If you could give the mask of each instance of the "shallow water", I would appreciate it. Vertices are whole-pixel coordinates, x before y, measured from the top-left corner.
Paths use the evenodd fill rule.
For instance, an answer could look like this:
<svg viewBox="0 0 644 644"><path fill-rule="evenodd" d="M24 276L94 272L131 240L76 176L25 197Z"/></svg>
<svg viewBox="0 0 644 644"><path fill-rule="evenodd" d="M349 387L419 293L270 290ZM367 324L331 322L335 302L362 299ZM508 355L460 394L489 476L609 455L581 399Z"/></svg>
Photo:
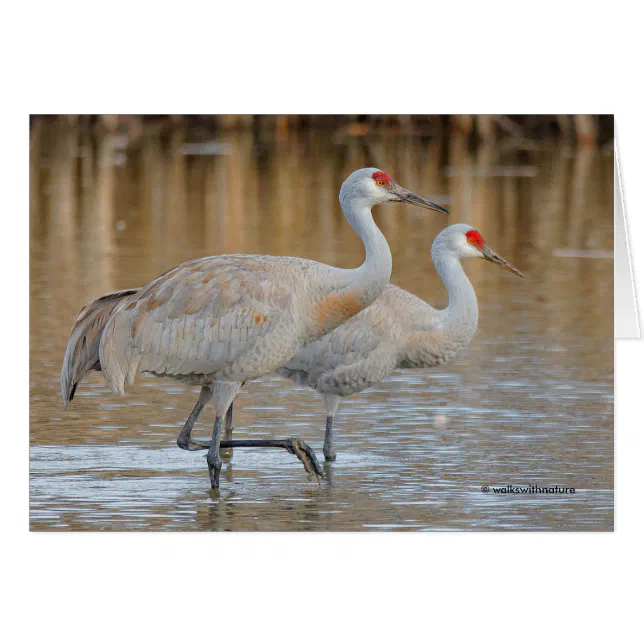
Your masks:
<svg viewBox="0 0 644 644"><path fill-rule="evenodd" d="M545 143L536 151L486 146L472 150L460 139L439 141L407 136L353 137L307 134L282 140L259 140L247 135L222 136L200 156L184 144L208 140L206 133L146 127L140 138L102 137L56 122L40 122L31 132L31 263L30 448L31 528L37 530L609 530L613 528L613 375L612 154ZM220 493L210 491L204 453L178 450L175 438L197 399L198 391L169 380L142 376L123 399L113 396L98 373L81 385L67 412L63 410L58 378L65 345L76 312L88 300L111 290L141 285L168 268L193 257L229 252L294 254L349 268L363 260L360 242L343 219L337 201L338 186L350 171L365 164L381 167L407 188L450 207L449 222L409 206L389 206L373 211L391 245L394 261L392 281L442 308L448 300L428 256L432 240L447 223L467 222L477 226L490 246L526 273L524 281L486 262L465 263L480 300L479 329L468 350L452 364L431 370L398 372L378 386L343 402L336 420L337 462L324 466L326 479L310 481L298 460L283 450L238 449L224 460ZM244 387L235 403L235 438L300 436L322 457L325 413L319 396L272 375ZM511 485L575 487L574 495L483 494L480 487ZM215 414L207 407L194 434L207 438Z"/></svg>

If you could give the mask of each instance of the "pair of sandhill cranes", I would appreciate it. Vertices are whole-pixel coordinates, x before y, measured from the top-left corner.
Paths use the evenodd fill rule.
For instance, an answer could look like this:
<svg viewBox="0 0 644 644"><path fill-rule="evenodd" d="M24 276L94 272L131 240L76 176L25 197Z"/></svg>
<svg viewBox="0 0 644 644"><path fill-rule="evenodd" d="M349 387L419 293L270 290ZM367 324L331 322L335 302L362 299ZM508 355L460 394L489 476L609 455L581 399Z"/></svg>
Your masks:
<svg viewBox="0 0 644 644"><path fill-rule="evenodd" d="M449 294L449 306L438 311L413 295L389 283L393 261L387 241L372 219L371 207L388 202L408 202L446 215L448 211L397 185L388 174L372 167L354 171L342 185L339 199L345 216L364 244L366 257L360 268L344 270L302 258L259 255L223 255L187 261L140 288L110 293L87 304L78 314L66 348L61 375L62 395L66 406L72 400L78 383L90 370L101 370L113 393L123 395L125 383L131 384L139 371L169 377L202 387L198 401L176 442L187 450L206 449L211 488L218 489L221 465L220 448L252 446L282 447L297 455L310 473L323 474L312 450L300 439L270 440L222 440L224 417L230 426L233 400L244 383L275 371L324 395L327 414L324 454L327 460L336 459L331 425L340 400L382 380L398 368L428 368L451 360L469 344L478 324L478 310L475 292L461 265L460 259L474 256L494 262L521 276L520 272L489 248L478 231L465 224L450 225L438 235L431 248L433 262ZM215 403L216 417L211 442L198 442L190 437L193 425L210 398Z"/></svg>

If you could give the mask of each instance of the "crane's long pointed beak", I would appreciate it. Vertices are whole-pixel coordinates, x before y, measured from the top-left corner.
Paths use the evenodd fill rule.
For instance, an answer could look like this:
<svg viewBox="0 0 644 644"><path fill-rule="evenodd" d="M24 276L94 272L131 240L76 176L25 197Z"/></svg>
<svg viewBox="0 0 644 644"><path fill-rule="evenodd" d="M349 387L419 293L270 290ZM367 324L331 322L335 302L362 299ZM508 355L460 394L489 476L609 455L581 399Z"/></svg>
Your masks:
<svg viewBox="0 0 644 644"><path fill-rule="evenodd" d="M523 273L500 256L491 249L485 244L481 251L483 254L483 258L490 262L498 264L502 266L511 272L517 275L522 278L524 277Z"/></svg>
<svg viewBox="0 0 644 644"><path fill-rule="evenodd" d="M400 201L404 201L416 205L448 215L449 214L448 210L434 203L427 200L404 188L396 184L394 184L391 190L392 193L398 197Z"/></svg>

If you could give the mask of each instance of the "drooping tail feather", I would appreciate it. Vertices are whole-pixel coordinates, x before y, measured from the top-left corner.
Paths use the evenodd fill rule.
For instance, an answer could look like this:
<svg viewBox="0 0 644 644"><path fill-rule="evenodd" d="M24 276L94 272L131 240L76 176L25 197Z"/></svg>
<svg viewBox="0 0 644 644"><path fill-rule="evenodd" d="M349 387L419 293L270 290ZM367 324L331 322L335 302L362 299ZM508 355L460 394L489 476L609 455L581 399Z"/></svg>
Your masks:
<svg viewBox="0 0 644 644"><path fill-rule="evenodd" d="M128 289L107 294L88 303L82 308L76 317L74 326L67 343L61 374L61 388L65 409L73 398L78 384L87 373L93 370L101 371L99 356L99 347L102 333L109 318L114 308L130 295L137 293L139 289Z"/></svg>

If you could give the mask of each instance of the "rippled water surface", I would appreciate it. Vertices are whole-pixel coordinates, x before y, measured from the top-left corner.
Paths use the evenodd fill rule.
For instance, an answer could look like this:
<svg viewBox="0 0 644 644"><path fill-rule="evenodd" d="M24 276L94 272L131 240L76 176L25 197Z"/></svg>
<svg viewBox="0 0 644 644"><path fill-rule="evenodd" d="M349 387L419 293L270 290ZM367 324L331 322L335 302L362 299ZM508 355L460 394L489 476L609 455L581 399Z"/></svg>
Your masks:
<svg viewBox="0 0 644 644"><path fill-rule="evenodd" d="M608 530L613 527L613 201L613 151L580 150L550 143L523 149L487 146L472 149L459 139L429 140L407 136L354 137L324 133L265 140L246 135L220 136L216 147L185 146L212 138L205 132L147 127L134 138L99 136L57 122L38 122L31 139L31 353L30 357L31 527L35 530ZM197 399L198 391L173 381L141 376L124 398L113 396L98 373L81 385L67 412L63 410L58 381L64 347L76 313L86 301L112 290L142 285L167 269L189 258L228 252L294 254L349 268L362 262L361 244L342 216L336 195L346 174L363 165L376 165L391 173L401 185L451 208L449 223L468 222L479 228L489 245L525 272L524 281L485 262L471 260L465 264L480 301L479 329L468 350L453 363L433 370L399 371L378 386L343 402L336 420L337 462L324 466L326 479L310 481L298 460L283 450L238 449L224 458L220 493L210 491L204 453L178 450L175 438ZM300 436L322 457L325 413L319 396L272 375L244 387L235 403L235 438ZM441 308L448 299L430 261L429 246L447 221L407 206L392 205L374 211L395 257L392 281ZM483 494L480 487L511 485L575 487L574 495ZM215 415L208 406L194 433L207 438ZM588 257L574 256L579 249L595 251Z"/></svg>

